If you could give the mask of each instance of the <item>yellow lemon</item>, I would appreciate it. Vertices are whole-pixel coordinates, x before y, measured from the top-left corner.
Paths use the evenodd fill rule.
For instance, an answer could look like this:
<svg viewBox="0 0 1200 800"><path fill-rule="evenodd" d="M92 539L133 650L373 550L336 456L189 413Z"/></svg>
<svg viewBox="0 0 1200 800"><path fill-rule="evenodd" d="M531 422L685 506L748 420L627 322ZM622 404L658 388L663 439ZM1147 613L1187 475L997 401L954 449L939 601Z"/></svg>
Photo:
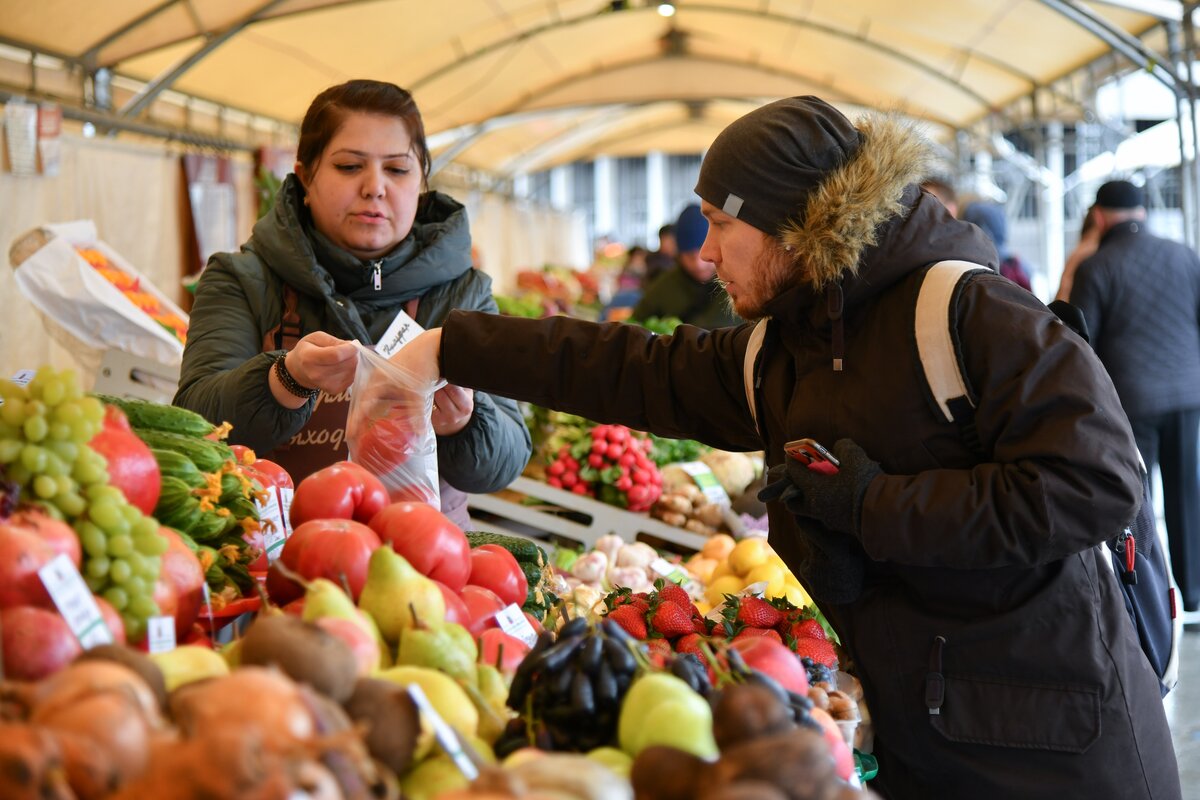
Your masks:
<svg viewBox="0 0 1200 800"><path fill-rule="evenodd" d="M707 582L710 583L720 578L737 574L733 569L728 559L719 561L716 565Z"/></svg>
<svg viewBox="0 0 1200 800"><path fill-rule="evenodd" d="M735 540L727 534L715 534L706 541L701 550L701 555L718 561L727 558L729 554L735 547Z"/></svg>
<svg viewBox="0 0 1200 800"><path fill-rule="evenodd" d="M746 585L761 582L766 582L767 586L763 592L764 596L770 598L783 596L785 587L783 571L779 566L769 562L765 562L750 571L745 577Z"/></svg>
<svg viewBox="0 0 1200 800"><path fill-rule="evenodd" d="M812 605L811 599L802 587L797 584L790 584L785 581L784 590L784 595L791 604L801 608Z"/></svg>
<svg viewBox="0 0 1200 800"><path fill-rule="evenodd" d="M705 594L705 599L714 607L722 603L724 594L735 594L741 590L744 586L744 581L739 577L735 575L728 575L715 579L708 587Z"/></svg>
<svg viewBox="0 0 1200 800"><path fill-rule="evenodd" d="M710 558L700 557L695 557L687 562L687 570L699 581L704 584L709 583L718 564L716 560Z"/></svg>
<svg viewBox="0 0 1200 800"><path fill-rule="evenodd" d="M707 615L712 608L712 605L706 600L695 600L694 604L700 615Z"/></svg>
<svg viewBox="0 0 1200 800"><path fill-rule="evenodd" d="M761 537L749 537L738 542L730 553L728 559L730 565L734 572L743 576L748 575L750 571L766 562L770 555L770 550L766 539Z"/></svg>

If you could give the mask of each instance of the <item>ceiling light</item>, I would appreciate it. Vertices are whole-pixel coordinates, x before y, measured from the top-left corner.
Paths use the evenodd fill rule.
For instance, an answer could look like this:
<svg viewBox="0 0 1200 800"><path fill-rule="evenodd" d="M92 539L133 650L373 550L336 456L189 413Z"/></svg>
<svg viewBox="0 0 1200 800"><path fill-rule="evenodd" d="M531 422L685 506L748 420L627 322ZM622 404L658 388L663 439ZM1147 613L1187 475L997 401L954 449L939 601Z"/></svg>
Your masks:
<svg viewBox="0 0 1200 800"><path fill-rule="evenodd" d="M660 3L657 8L659 15L666 17L670 17L674 16L676 9L674 3Z"/></svg>

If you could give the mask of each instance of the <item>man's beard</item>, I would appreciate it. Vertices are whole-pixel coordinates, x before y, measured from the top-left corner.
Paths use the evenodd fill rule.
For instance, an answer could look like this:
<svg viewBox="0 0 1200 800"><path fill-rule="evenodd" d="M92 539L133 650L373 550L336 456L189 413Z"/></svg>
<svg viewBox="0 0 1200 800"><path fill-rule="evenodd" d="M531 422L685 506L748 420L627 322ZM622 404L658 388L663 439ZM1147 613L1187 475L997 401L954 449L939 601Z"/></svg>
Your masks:
<svg viewBox="0 0 1200 800"><path fill-rule="evenodd" d="M801 275L799 267L787 252L770 242L759 253L737 300L727 294L726 301L729 307L744 320L754 321L766 316L765 307L773 299L799 282Z"/></svg>

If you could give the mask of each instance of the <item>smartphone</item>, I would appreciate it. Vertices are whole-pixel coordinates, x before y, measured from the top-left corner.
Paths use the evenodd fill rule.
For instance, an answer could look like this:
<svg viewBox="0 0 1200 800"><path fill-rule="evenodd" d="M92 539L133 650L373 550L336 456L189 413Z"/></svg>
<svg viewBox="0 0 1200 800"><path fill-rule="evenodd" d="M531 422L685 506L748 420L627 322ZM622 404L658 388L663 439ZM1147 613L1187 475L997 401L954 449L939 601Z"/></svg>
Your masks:
<svg viewBox="0 0 1200 800"><path fill-rule="evenodd" d="M784 449L788 456L808 464L810 468L822 471L835 472L840 465L836 457L823 446L811 438L803 438L786 442Z"/></svg>

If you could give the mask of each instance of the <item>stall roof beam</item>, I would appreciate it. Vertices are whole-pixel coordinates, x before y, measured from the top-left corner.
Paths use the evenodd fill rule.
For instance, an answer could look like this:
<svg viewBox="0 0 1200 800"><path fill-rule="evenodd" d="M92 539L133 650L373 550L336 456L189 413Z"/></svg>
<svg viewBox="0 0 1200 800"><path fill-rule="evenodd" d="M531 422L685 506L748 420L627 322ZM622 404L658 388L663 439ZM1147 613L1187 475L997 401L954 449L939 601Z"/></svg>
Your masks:
<svg viewBox="0 0 1200 800"><path fill-rule="evenodd" d="M103 49L155 17L162 12L176 5L181 0L164 0L160 5L155 6L112 32L86 50L79 59L89 72L98 68L98 56Z"/></svg>
<svg viewBox="0 0 1200 800"><path fill-rule="evenodd" d="M263 17L274 7L285 0L269 0L254 11L222 31L209 37L205 43L177 64L148 83L119 110L118 117L135 117L151 104L161 92L169 88L184 74L196 64L231 38L249 25Z"/></svg>
<svg viewBox="0 0 1200 800"><path fill-rule="evenodd" d="M1097 3L1155 17L1165 21L1181 21L1184 11L1184 3L1179 0L1093 0Z"/></svg>
<svg viewBox="0 0 1200 800"><path fill-rule="evenodd" d="M1134 36L1116 27L1078 0L1040 0L1044 5L1068 18L1140 67L1145 69L1177 95L1184 90L1182 86L1188 82L1176 73L1173 65L1168 66L1161 63L1161 57Z"/></svg>

